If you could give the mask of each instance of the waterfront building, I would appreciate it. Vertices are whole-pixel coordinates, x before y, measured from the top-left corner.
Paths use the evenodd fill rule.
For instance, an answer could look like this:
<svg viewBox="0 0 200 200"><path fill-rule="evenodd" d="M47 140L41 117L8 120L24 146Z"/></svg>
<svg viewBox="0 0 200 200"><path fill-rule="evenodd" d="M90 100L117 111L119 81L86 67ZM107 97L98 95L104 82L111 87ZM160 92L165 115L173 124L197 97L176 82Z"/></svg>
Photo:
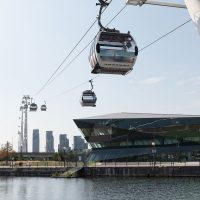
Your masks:
<svg viewBox="0 0 200 200"><path fill-rule="evenodd" d="M178 160L186 160L199 159L200 151L200 115L190 115L168 114L153 114L131 113L114 113L116 114L111 114L99 116L73 120L84 135L86 140L92 146L92 152L90 156L90 160L100 161L107 160L125 160L139 158L145 160L151 159L155 156L161 160L177 159Z"/></svg>
<svg viewBox="0 0 200 200"><path fill-rule="evenodd" d="M54 145L54 140L53 131L46 131L46 152L55 152Z"/></svg>
<svg viewBox="0 0 200 200"><path fill-rule="evenodd" d="M67 134L60 134L59 137L58 151L67 151L65 152L70 151L69 143L69 139L67 138Z"/></svg>
<svg viewBox="0 0 200 200"><path fill-rule="evenodd" d="M79 151L83 150L88 149L88 145L85 141L81 136L74 136L74 144L73 142L74 146L74 151Z"/></svg>
<svg viewBox="0 0 200 200"><path fill-rule="evenodd" d="M32 142L32 152L39 152L39 129L33 129Z"/></svg>

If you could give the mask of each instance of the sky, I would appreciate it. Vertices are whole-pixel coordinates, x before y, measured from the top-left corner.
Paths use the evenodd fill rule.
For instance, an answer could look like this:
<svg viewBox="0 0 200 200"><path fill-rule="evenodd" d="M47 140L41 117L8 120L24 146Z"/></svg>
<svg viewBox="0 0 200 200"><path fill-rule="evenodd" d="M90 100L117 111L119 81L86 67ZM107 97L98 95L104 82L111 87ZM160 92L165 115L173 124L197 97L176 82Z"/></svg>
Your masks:
<svg viewBox="0 0 200 200"><path fill-rule="evenodd" d="M20 108L23 95L30 95L39 106L46 101L47 105L47 112L40 111L28 113L28 150L32 152L32 130L36 128L40 129L40 151L45 151L45 134L46 130L52 130L55 140L55 149L57 149L59 134L67 134L72 147L73 135L83 135L73 122L74 119L119 112L176 114L200 114L200 36L194 26L193 22L188 23L171 34L140 52L133 71L126 76L116 75L102 75L94 80L94 90L97 96L97 107L81 107L79 101L82 91L90 89L90 85L88 81L96 76L92 74L88 58L90 47L86 48L69 66L70 61L89 44L99 30L97 22L91 29L59 70L66 69L36 96L38 92L93 23L98 15L99 8L93 0L80 1L52 0L0 0L0 90L1 94L0 105L0 144L5 144L7 140L12 143L15 150L18 150L18 133L20 122ZM141 7L128 6L109 24L109 28L115 28L123 32L130 31L140 49L190 19L187 9L179 9L145 5ZM102 16L102 24L106 25L125 5L125 0L113 0ZM172 2L184 3L184 1L173 1ZM69 91L77 85L81 86Z"/></svg>

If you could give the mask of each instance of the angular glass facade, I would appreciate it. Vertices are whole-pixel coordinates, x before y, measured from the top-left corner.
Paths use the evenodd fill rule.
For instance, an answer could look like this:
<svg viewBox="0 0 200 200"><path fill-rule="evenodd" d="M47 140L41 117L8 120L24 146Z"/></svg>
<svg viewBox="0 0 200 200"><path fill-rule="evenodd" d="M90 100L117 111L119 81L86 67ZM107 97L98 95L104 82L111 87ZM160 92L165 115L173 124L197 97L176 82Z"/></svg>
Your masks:
<svg viewBox="0 0 200 200"><path fill-rule="evenodd" d="M158 152L185 151L195 151L200 149L200 116L186 115L176 115L148 114L122 113L113 114L82 119L75 119L74 121L84 135L86 140L91 146L93 150L93 156L95 160L100 160L111 159L129 156L151 154L152 152L152 148L156 148L157 154Z"/></svg>

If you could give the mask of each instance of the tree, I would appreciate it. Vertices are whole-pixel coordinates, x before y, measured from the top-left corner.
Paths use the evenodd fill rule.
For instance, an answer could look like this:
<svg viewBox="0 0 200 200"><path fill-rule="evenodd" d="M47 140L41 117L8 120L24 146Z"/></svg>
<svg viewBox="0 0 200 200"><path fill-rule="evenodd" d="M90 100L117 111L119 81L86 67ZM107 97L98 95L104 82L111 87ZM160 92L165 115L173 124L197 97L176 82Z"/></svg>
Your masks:
<svg viewBox="0 0 200 200"><path fill-rule="evenodd" d="M8 159L9 161L10 157L13 157L15 153L13 150L12 144L11 143L7 141L7 143L2 145L0 149L0 160L6 160L6 164L8 164Z"/></svg>

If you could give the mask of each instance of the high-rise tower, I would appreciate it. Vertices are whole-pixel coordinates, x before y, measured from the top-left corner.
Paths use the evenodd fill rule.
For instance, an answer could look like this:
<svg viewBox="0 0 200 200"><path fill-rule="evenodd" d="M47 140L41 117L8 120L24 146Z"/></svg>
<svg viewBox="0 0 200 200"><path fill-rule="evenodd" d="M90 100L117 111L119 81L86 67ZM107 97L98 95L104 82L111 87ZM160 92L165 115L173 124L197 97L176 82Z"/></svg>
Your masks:
<svg viewBox="0 0 200 200"><path fill-rule="evenodd" d="M46 152L55 152L54 147L54 142L53 131L46 131Z"/></svg>
<svg viewBox="0 0 200 200"><path fill-rule="evenodd" d="M39 140L40 142L39 137L39 129L33 129L32 145L32 152L39 152Z"/></svg>

